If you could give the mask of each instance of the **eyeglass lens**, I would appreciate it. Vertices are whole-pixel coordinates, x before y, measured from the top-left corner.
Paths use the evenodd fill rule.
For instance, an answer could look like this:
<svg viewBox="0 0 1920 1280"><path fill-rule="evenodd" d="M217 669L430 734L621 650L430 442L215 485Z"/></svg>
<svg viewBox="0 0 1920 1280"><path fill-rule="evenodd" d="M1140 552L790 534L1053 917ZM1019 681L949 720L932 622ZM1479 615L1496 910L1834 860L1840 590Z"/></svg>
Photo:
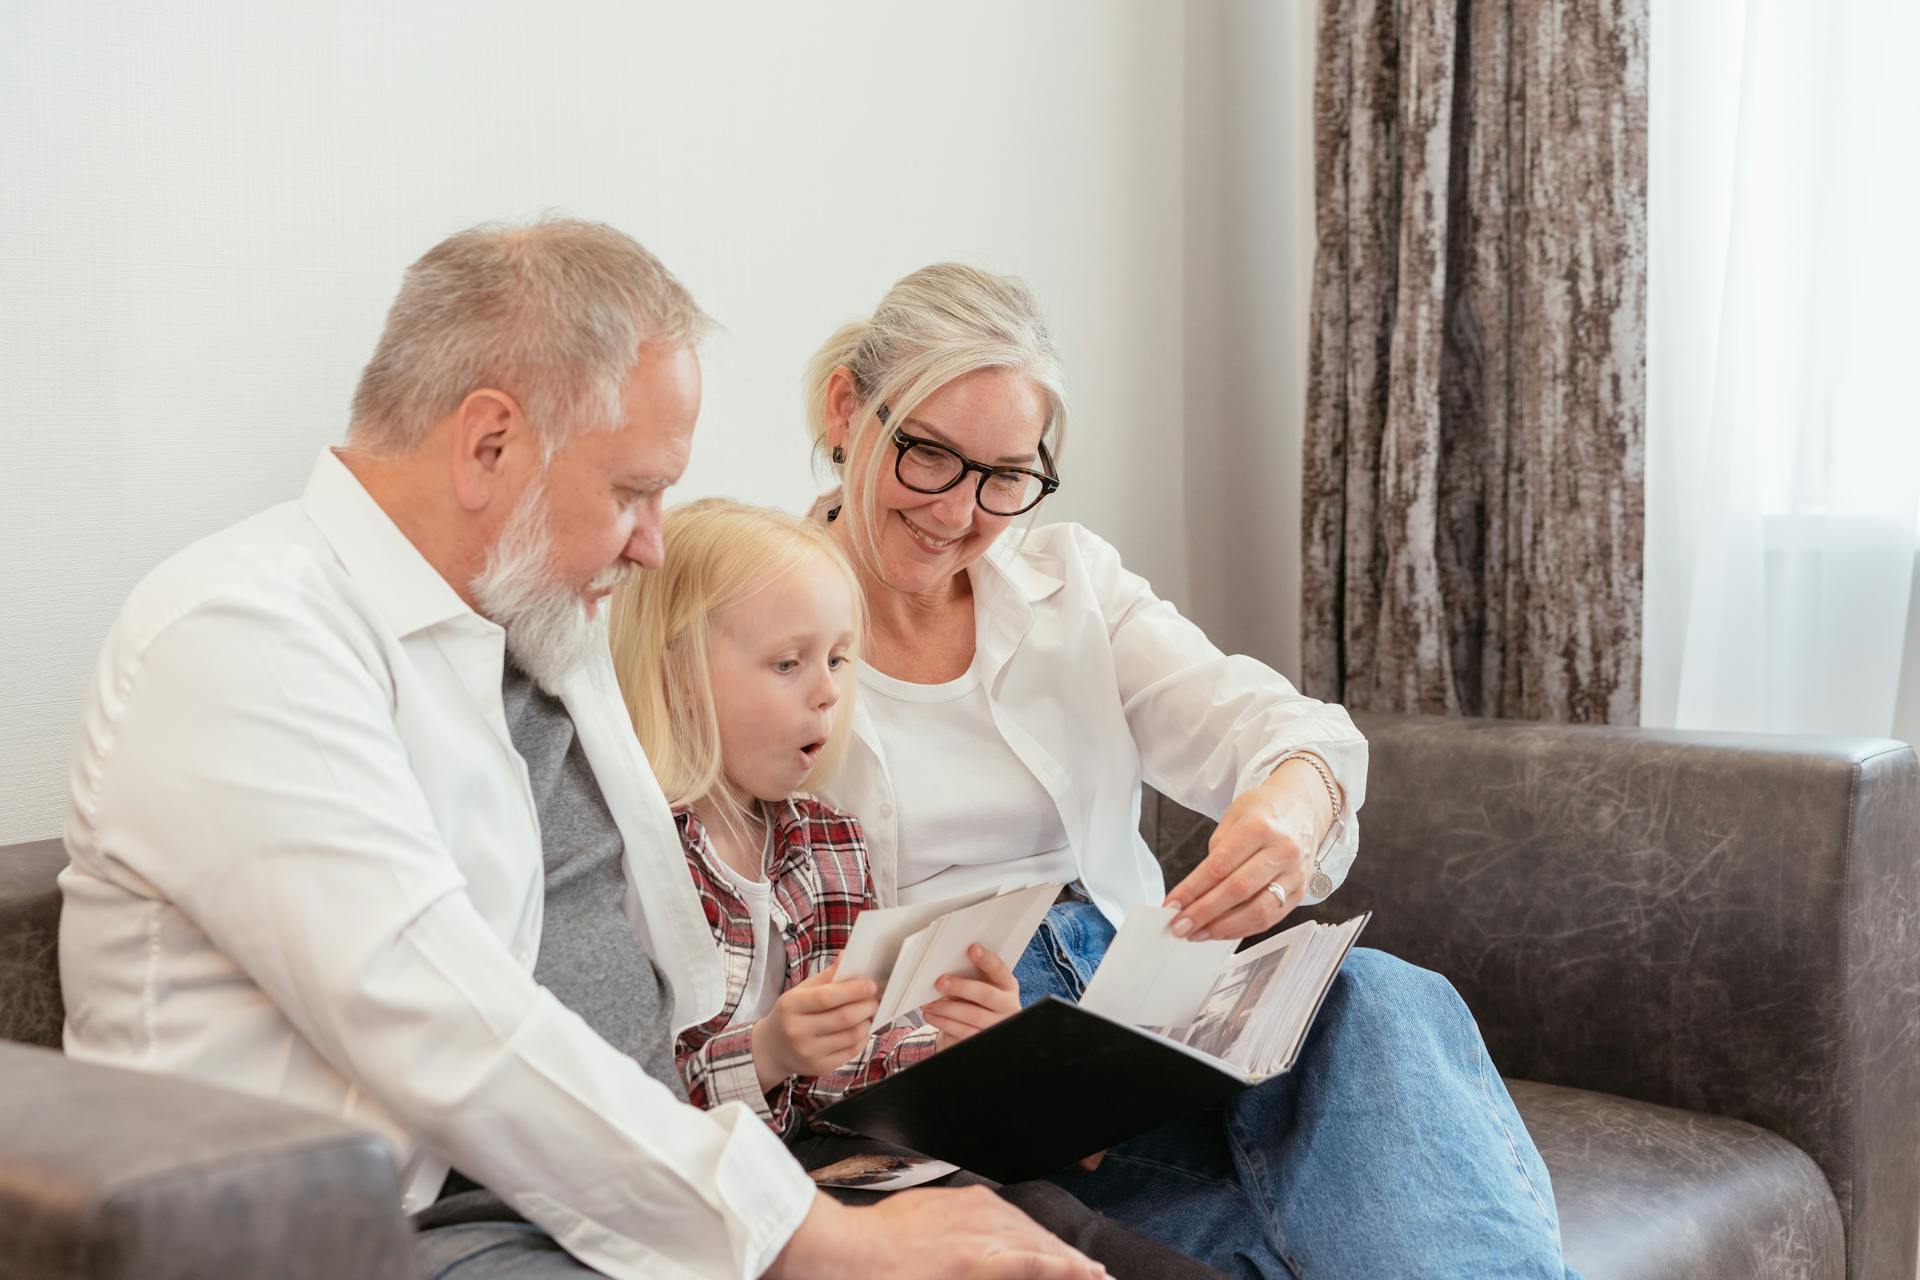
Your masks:
<svg viewBox="0 0 1920 1280"><path fill-rule="evenodd" d="M897 477L909 488L928 493L945 491L959 480L965 468L962 458L954 452L938 445L914 444L902 449L897 466ZM985 477L978 491L978 503L991 514L1021 514L1039 498L1041 485L1036 477L1016 471L995 471Z"/></svg>

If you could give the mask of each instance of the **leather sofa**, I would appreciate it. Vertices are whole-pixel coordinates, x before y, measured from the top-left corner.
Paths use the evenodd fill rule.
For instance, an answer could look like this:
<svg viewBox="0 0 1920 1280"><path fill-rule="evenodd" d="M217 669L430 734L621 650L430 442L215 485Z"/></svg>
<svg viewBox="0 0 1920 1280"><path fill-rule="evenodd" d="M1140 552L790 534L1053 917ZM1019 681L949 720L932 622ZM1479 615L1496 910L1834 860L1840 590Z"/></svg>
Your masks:
<svg viewBox="0 0 1920 1280"><path fill-rule="evenodd" d="M60 899L54 879L67 860L59 841L0 847L0 1278L27 1280L414 1280L412 1233L401 1213L397 1173L384 1141L326 1116L193 1081L71 1062L59 1053L62 1011L55 949Z"/></svg>
<svg viewBox="0 0 1920 1280"><path fill-rule="evenodd" d="M1892 741L1711 734L1357 714L1372 750L1360 854L1342 890L1311 914L1331 921L1374 910L1362 942L1447 975L1466 1000L1551 1172L1570 1264L1589 1280L1748 1280L1765 1277L1913 1280L1920 1209L1920 768L1912 748ZM1172 877L1201 858L1213 824L1159 797L1142 823Z"/></svg>
<svg viewBox="0 0 1920 1280"><path fill-rule="evenodd" d="M1374 752L1361 859L1323 916L1376 912L1364 941L1446 974L1470 1004L1552 1173L1570 1261L1588 1279L1915 1278L1920 1205L1920 766L1911 747L1887 741L1752 737L1362 715ZM22 1277L396 1277L413 1274L393 1169L378 1141L323 1117L199 1084L71 1063L57 1054L61 1012L56 963L58 843L0 848L0 1042L0 1092L0 1274ZM1141 826L1174 875L1202 856L1211 823L1150 794Z"/></svg>

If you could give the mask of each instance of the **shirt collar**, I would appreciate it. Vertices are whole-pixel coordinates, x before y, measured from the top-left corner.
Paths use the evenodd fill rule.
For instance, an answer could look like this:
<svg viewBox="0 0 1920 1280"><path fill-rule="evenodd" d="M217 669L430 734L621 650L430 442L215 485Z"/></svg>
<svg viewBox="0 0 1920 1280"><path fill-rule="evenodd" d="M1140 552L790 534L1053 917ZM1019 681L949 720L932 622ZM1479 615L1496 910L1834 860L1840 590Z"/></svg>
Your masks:
<svg viewBox="0 0 1920 1280"><path fill-rule="evenodd" d="M1022 529L1019 533L1002 535L975 566L986 571L973 573L973 585L978 592L984 579L991 583L997 577L999 581L995 585L1014 594L1016 598L1029 605L1039 602L1062 588L1063 580L1036 568L1022 553L1029 530Z"/></svg>
<svg viewBox="0 0 1920 1280"><path fill-rule="evenodd" d="M790 798L772 809L774 855L766 872L769 882L780 880L790 864L811 856L811 841L808 825L795 799ZM690 850L700 850L702 857L715 858L704 825L689 805L673 809L673 817L683 833L683 845Z"/></svg>
<svg viewBox="0 0 1920 1280"><path fill-rule="evenodd" d="M301 500L303 510L327 540L358 587L362 589L399 638L463 616L485 623L422 555L331 448L320 451Z"/></svg>

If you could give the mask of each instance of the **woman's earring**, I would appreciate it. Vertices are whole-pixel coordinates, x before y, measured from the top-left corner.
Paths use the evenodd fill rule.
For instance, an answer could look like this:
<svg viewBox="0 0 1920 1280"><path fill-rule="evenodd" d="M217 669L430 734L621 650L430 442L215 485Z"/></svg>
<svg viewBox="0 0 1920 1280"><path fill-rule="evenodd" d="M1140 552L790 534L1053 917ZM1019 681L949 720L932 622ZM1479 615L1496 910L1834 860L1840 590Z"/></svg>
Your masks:
<svg viewBox="0 0 1920 1280"><path fill-rule="evenodd" d="M846 460L844 448L840 446L834 446L831 452L831 459L834 464L844 464Z"/></svg>

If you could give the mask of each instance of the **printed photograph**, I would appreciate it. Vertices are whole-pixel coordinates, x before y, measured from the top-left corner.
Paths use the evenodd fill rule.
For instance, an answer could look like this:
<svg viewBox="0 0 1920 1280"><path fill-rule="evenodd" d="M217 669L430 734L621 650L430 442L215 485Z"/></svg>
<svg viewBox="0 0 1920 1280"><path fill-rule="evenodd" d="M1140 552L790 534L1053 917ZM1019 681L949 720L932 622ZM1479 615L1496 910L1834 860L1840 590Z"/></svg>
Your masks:
<svg viewBox="0 0 1920 1280"><path fill-rule="evenodd" d="M1238 1053L1249 1029L1255 1025L1255 1013L1293 949L1292 945L1277 949L1253 961L1235 967L1224 973L1204 1001L1198 1014L1184 1027L1169 1031L1170 1037L1222 1060L1250 1068L1252 1064L1243 1061Z"/></svg>
<svg viewBox="0 0 1920 1280"><path fill-rule="evenodd" d="M951 1163L911 1154L874 1153L853 1156L812 1171L809 1176L819 1186L885 1191L902 1190L926 1184L956 1171L958 1167Z"/></svg>

